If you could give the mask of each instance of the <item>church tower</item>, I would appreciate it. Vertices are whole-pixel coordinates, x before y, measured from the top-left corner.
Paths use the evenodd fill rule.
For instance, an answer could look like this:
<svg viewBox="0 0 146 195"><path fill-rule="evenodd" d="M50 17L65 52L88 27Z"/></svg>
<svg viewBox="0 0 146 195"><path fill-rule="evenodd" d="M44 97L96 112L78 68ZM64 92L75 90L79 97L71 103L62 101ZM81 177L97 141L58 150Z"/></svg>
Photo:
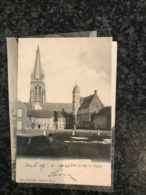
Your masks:
<svg viewBox="0 0 146 195"><path fill-rule="evenodd" d="M73 109L73 114L75 117L76 120L77 116L77 112L80 106L80 90L78 85L77 87L77 83L73 89L73 93L72 91L73 95L73 105L72 103Z"/></svg>
<svg viewBox="0 0 146 195"><path fill-rule="evenodd" d="M30 102L33 103L45 103L46 101L46 96L45 85L44 78L45 80L44 72L42 71L40 55L39 45L36 52L35 64L34 69L31 75L31 81L30 98Z"/></svg>

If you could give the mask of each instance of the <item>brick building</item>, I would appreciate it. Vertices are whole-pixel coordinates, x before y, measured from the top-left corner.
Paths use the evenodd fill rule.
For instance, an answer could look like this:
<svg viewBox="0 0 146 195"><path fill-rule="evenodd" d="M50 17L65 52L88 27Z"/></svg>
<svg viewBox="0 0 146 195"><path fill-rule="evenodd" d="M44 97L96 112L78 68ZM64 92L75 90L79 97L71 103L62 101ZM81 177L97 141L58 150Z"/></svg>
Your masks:
<svg viewBox="0 0 146 195"><path fill-rule="evenodd" d="M98 113L94 115L93 122L94 129L105 130L111 130L111 107L109 106L110 107L105 107L101 109Z"/></svg>
<svg viewBox="0 0 146 195"><path fill-rule="evenodd" d="M95 89L94 94L91 95L83 98L80 100L82 101L81 105L78 110L78 115L79 127L82 128L92 128L91 117L92 114L94 113L98 113L103 107L103 105L97 94L97 92Z"/></svg>

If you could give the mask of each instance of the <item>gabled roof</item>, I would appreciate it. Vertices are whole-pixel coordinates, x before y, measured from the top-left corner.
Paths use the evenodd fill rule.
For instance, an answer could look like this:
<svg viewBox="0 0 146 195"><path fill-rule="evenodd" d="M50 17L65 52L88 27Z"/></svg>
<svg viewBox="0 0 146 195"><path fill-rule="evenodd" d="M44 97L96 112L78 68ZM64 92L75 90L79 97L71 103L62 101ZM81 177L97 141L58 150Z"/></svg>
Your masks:
<svg viewBox="0 0 146 195"><path fill-rule="evenodd" d="M54 112L51 112L47 110L30 110L27 112L27 116L29 117L42 118L53 118L54 116ZM60 112L58 112L58 117L63 117L63 114Z"/></svg>
<svg viewBox="0 0 146 195"><path fill-rule="evenodd" d="M71 113L72 111L72 103L47 103L41 104L43 103L39 103L42 108L42 110L47 110L51 112L58 111L56 112L61 112L63 110L66 112ZM23 103L27 106L27 110L33 110L32 103Z"/></svg>
<svg viewBox="0 0 146 195"><path fill-rule="evenodd" d="M42 118L52 118L53 117L53 113L47 110L30 110L27 112L27 116L29 117Z"/></svg>
<svg viewBox="0 0 146 195"><path fill-rule="evenodd" d="M100 116L106 116L110 114L111 114L111 106L106 106L108 107L104 107L95 115L95 119L96 118Z"/></svg>
<svg viewBox="0 0 146 195"><path fill-rule="evenodd" d="M80 107L79 109L88 107L90 104L94 96L95 95L89 95L91 96L84 97L83 102Z"/></svg>
<svg viewBox="0 0 146 195"><path fill-rule="evenodd" d="M45 104L41 104L41 106L43 110L56 111L60 111L60 113L63 109L66 113L67 112L71 113L72 111L72 103L47 103Z"/></svg>
<svg viewBox="0 0 146 195"><path fill-rule="evenodd" d="M83 102L84 98L82 97L80 97L80 106Z"/></svg>

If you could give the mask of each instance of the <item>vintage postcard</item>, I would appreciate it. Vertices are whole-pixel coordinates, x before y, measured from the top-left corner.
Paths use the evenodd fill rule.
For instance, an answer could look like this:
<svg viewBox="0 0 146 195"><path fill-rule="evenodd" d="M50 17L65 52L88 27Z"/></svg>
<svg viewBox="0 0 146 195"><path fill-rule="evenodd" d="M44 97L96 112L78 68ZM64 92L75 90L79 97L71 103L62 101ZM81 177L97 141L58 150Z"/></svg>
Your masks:
<svg viewBox="0 0 146 195"><path fill-rule="evenodd" d="M20 38L18 49L18 88L17 93L18 97L17 108L17 121L16 125L17 143L16 174L16 182L20 183L53 184L75 186L83 186L102 187L110 191L112 188L112 150L114 122L113 119L115 108L115 94L116 66L116 55L113 53L116 52L116 44L112 42L112 38L85 38L48 38Z"/></svg>
<svg viewBox="0 0 146 195"><path fill-rule="evenodd" d="M8 65L8 74L9 92L9 106L10 124L11 143L11 152L12 170L12 180L15 180L15 175L16 175L15 171L16 157L16 129L17 111L17 84L18 66L18 38L14 37L9 37L11 38L7 38L7 47ZM39 37L60 37L58 38L65 37L96 37L97 35L97 31L87 31L83 32L77 32L67 33L53 34L38 36Z"/></svg>

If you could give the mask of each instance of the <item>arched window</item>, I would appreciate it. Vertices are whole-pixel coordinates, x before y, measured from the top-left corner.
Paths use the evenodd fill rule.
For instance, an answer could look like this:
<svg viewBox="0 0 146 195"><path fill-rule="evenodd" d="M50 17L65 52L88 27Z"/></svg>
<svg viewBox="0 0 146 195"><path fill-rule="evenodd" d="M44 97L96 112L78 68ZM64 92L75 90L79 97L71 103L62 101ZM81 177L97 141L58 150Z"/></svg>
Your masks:
<svg viewBox="0 0 146 195"><path fill-rule="evenodd" d="M39 97L41 94L41 86L39 86Z"/></svg>
<svg viewBox="0 0 146 195"><path fill-rule="evenodd" d="M35 86L35 97L37 94L37 86Z"/></svg>

